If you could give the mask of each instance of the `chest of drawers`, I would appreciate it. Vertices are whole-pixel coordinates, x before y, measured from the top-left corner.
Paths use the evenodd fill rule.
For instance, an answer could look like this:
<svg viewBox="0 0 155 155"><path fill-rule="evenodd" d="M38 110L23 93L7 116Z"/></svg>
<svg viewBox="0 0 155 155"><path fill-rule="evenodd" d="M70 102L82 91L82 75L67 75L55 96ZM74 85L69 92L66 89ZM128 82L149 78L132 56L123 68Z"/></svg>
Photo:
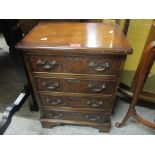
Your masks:
<svg viewBox="0 0 155 155"><path fill-rule="evenodd" d="M111 127L111 115L121 72L126 58L126 55L132 51L124 35L118 25L90 23L40 23L27 35L17 44L17 48L22 52L29 79L33 88L34 93L40 109L41 116L40 120L43 127L49 128L56 125L67 124L85 125L94 127L104 132L108 132Z"/></svg>

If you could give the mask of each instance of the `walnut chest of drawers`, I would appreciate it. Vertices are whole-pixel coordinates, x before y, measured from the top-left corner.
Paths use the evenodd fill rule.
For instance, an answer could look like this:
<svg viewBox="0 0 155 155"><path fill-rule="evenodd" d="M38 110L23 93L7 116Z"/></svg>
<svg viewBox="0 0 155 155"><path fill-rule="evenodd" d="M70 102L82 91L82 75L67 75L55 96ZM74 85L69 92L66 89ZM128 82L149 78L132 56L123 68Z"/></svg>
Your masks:
<svg viewBox="0 0 155 155"><path fill-rule="evenodd" d="M101 131L108 132L111 127L111 115L119 81L120 74L122 70L127 54L132 52L132 50L118 25L95 23L46 23L43 22L38 24L35 28L18 43L17 47L22 53L28 74L29 79L33 88L34 93L40 109L41 116L40 120L43 127L49 128L56 125L67 124L85 125L97 128Z"/></svg>

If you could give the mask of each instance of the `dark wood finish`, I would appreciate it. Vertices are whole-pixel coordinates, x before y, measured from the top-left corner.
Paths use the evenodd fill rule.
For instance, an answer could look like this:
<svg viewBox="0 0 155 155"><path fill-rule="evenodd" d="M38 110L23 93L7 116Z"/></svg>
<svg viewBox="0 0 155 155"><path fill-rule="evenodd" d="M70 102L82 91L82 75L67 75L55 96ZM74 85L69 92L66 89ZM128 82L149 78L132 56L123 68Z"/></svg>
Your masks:
<svg viewBox="0 0 155 155"><path fill-rule="evenodd" d="M108 80L101 81L97 80L93 79L95 80L82 79L76 78L69 77L71 78L62 79L51 77L53 78L48 78L44 77L46 78L37 78L35 79L37 87L38 90L41 91L61 92L66 92L79 93L96 94L105 94L110 95L113 93L115 86L116 81Z"/></svg>
<svg viewBox="0 0 155 155"><path fill-rule="evenodd" d="M155 41L149 43L144 50L144 51L141 58L137 69L135 75L132 85L132 89L133 95L131 103L127 113L126 114L124 118L121 123L116 123L116 124L117 127L121 127L125 125L125 124L129 118L129 117L133 117L134 118L139 122L151 128L155 129L155 124L148 121L142 117L137 114L135 107L136 105L143 88L144 85L150 71L154 61L155 57ZM154 99L155 101L155 98Z"/></svg>
<svg viewBox="0 0 155 155"><path fill-rule="evenodd" d="M85 112L81 111L76 112L64 111L58 111L50 110L52 111L46 110L43 112L45 113L44 118L47 119L52 119L67 120L80 121L89 122L93 122L102 124L106 123L106 124L110 123L110 118L108 113L107 115L102 112L95 112L89 111Z"/></svg>
<svg viewBox="0 0 155 155"><path fill-rule="evenodd" d="M96 128L98 128L100 132L109 132L110 128L111 128L111 124L109 123L105 123L99 124L92 122L79 121L75 120L77 121L73 120L66 120L50 119L40 119L41 123L43 128L51 128L58 125L72 124L70 125L74 124L79 125L90 126Z"/></svg>
<svg viewBox="0 0 155 155"><path fill-rule="evenodd" d="M86 110L88 111L79 111L75 110L77 111L70 109L69 111L63 110L50 110L48 107L48 110L44 110L44 119L53 119L66 120L81 121L88 122L92 122L98 124L105 124L103 123L107 124L110 123L110 117L108 112L101 112L97 111L99 112L90 111Z"/></svg>
<svg viewBox="0 0 155 155"><path fill-rule="evenodd" d="M126 37L127 35L130 22L130 19L125 19L124 26L123 27L123 31L125 35Z"/></svg>
<svg viewBox="0 0 155 155"><path fill-rule="evenodd" d="M94 51L94 53L98 50L103 50L103 54L106 50L109 54L115 51L115 54L119 53L124 54L131 53L132 49L127 41L127 40L117 24L113 25L113 24L91 23L58 23L42 22L39 24L27 35L17 44L18 49L50 49L52 54L54 49L55 50L63 50L65 54L65 50L72 50L73 54L75 49L76 50L86 50L84 51L88 54L90 49ZM42 54L47 52L46 51L42 51ZM35 50L34 52L40 52L36 50ZM88 52L86 52L87 49Z"/></svg>
<svg viewBox="0 0 155 155"><path fill-rule="evenodd" d="M37 55L31 55L30 58L31 63L33 72L42 72L61 73L88 74L94 74L103 75L103 73L106 75L113 75L113 76L117 75L120 66L121 58L122 57L116 56L111 56L107 55L101 56L90 56L80 55L72 56L74 55L69 56L49 55L41 55L43 56Z"/></svg>
<svg viewBox="0 0 155 155"><path fill-rule="evenodd" d="M66 124L71 124L86 125L98 128L102 131L106 132L110 130L111 124L110 118L116 93L120 75L127 54L133 52L122 31L120 30L118 25L95 23L40 23L20 42L18 43L17 48L22 50L30 80L36 96L41 114L41 122L43 127L51 127L55 125Z"/></svg>
<svg viewBox="0 0 155 155"><path fill-rule="evenodd" d="M95 97L91 95L85 96L79 96L67 93L64 94L60 93L55 93L51 94L45 93L41 93L40 95L42 103L43 106L60 107L58 108L64 107L81 108L104 110L106 109L107 111L111 106L111 101L110 103L111 98L106 96L107 97L99 96L95 96Z"/></svg>
<svg viewBox="0 0 155 155"><path fill-rule="evenodd" d="M98 23L102 23L103 20L101 19L20 19L19 22L24 33L26 34L32 30L38 23L43 22L55 22L53 23L57 22L59 23L60 22L89 22Z"/></svg>
<svg viewBox="0 0 155 155"><path fill-rule="evenodd" d="M130 22L130 19L124 19L123 31L126 37L127 34ZM119 25L121 20L119 19L112 19L115 21L113 22ZM103 21L104 21L104 20L103 19Z"/></svg>

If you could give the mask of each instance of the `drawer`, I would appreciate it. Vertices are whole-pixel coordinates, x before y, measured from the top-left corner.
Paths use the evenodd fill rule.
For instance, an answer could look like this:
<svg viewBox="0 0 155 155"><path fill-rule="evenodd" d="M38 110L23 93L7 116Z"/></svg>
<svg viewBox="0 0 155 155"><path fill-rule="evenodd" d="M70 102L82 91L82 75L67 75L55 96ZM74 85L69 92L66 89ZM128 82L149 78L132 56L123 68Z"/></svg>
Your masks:
<svg viewBox="0 0 155 155"><path fill-rule="evenodd" d="M62 95L55 95L57 94L50 95L46 95L40 94L41 100L43 106L62 107L66 107L79 108L83 108L100 109L106 109L108 110L111 106L110 98L106 97L95 97L89 96L91 97L85 96L87 97L83 96L76 96L70 95L68 94L64 96Z"/></svg>
<svg viewBox="0 0 155 155"><path fill-rule="evenodd" d="M67 111L59 111L49 110L45 110L43 111L44 115L44 119L55 119L66 120L83 121L87 122L104 123L109 123L110 121L110 117L108 112L94 112L86 111L88 112L80 111L71 111L73 112Z"/></svg>
<svg viewBox="0 0 155 155"><path fill-rule="evenodd" d="M61 92L79 93L97 94L107 94L111 95L112 94L115 87L115 85L116 81L110 80L101 81L93 80L87 80L76 78L67 78L63 79L53 78L36 78L37 89L41 91Z"/></svg>
<svg viewBox="0 0 155 155"><path fill-rule="evenodd" d="M32 55L31 54L30 59L32 66L32 70L35 72L42 72L61 73L65 73L84 74L88 74L107 75L117 75L119 68L121 60L121 57L119 56L112 56L114 55L104 56L60 56L52 55L54 56L48 55Z"/></svg>
<svg viewBox="0 0 155 155"><path fill-rule="evenodd" d="M61 58L62 57L58 56L53 55L55 56L44 55L40 56L36 55L31 55L30 57L31 67L32 65L32 70L35 72L53 72L60 73L62 71L62 67Z"/></svg>

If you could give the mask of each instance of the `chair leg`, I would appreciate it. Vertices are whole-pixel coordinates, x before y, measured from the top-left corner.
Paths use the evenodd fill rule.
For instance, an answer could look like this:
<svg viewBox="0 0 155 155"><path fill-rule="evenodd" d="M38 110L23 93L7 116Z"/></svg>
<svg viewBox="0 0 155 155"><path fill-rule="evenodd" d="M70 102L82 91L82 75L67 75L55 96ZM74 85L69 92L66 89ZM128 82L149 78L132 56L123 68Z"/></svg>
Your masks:
<svg viewBox="0 0 155 155"><path fill-rule="evenodd" d="M139 92L135 93L133 99L132 98L132 103L131 103L127 112L124 118L121 123L118 123L118 122L114 125L119 128L124 126L130 117L132 116L134 110L134 112L136 112L135 107L136 104L138 99L138 95L136 94Z"/></svg>
<svg viewBox="0 0 155 155"><path fill-rule="evenodd" d="M31 94L31 98L33 99L29 102L29 107L30 111L34 111L37 112L39 110L36 99L32 90L30 90ZM31 89L32 89L32 88L31 87Z"/></svg>
<svg viewBox="0 0 155 155"><path fill-rule="evenodd" d="M153 50L152 50L155 46L155 42L151 42L145 49L143 53L142 58L141 58L139 66L138 65L137 77L135 81L137 81L134 83L133 94L134 94L132 100L132 101L127 113L121 123L115 123L116 127L120 127L124 126L128 119L132 116L136 119L142 123L147 125L148 123L148 121L142 121L145 119L138 119L141 117L137 117L138 115L136 113L135 107L141 92L142 92L143 87L146 80L153 64L155 56L155 51Z"/></svg>
<svg viewBox="0 0 155 155"><path fill-rule="evenodd" d="M20 109L23 105L29 96L30 95L30 91L28 90L30 90L28 85L25 85L23 89L17 98L12 105L8 106L4 112L2 116L2 120L0 122L0 135L4 134L4 133L10 124L12 119L12 118L16 112L20 110Z"/></svg>

